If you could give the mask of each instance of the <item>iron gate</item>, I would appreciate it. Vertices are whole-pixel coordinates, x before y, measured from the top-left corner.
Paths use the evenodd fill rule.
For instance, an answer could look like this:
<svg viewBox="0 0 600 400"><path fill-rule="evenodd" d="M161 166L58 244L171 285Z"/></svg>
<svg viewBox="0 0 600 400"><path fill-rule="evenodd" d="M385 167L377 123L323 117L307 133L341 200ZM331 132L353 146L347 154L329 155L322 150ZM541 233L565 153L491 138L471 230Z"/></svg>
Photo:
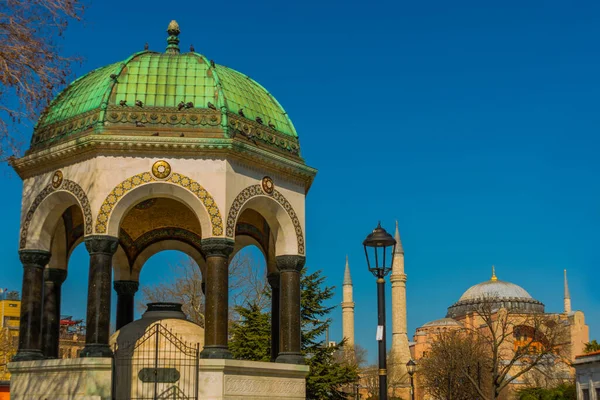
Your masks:
<svg viewBox="0 0 600 400"><path fill-rule="evenodd" d="M149 328L142 337L132 343L121 343L117 340L114 351L113 386L113 400L161 400L165 399L198 400L199 343L187 343L183 341L160 323L156 323Z"/></svg>

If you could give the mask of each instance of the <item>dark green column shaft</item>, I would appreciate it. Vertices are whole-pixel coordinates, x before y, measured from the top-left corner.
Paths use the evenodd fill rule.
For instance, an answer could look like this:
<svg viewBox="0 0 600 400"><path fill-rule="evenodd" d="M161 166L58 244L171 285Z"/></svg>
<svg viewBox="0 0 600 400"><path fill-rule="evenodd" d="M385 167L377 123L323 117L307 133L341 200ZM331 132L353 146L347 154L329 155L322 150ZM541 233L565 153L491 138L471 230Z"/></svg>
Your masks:
<svg viewBox="0 0 600 400"><path fill-rule="evenodd" d="M305 262L305 257L297 255L283 255L277 257L277 266L280 273L280 350L276 361L281 363L304 364L304 359L301 353L301 334L300 293L300 273Z"/></svg>
<svg viewBox="0 0 600 400"><path fill-rule="evenodd" d="M275 361L279 354L280 337L279 333L280 327L280 295L279 291L280 287L280 275L278 272L268 273L268 281L272 289L271 302L271 361Z"/></svg>
<svg viewBox="0 0 600 400"><path fill-rule="evenodd" d="M58 358L59 354L60 315L61 301L61 286L67 276L67 272L65 269L49 268L44 269L44 296L42 326L43 338L42 347L43 353L46 358Z"/></svg>
<svg viewBox="0 0 600 400"><path fill-rule="evenodd" d="M13 358L13 361L25 361L43 359L44 357L42 350L42 327L43 273L45 267L50 260L51 256L49 252L41 250L19 250L20 259L23 265L23 277L21 297L21 305L18 352Z"/></svg>
<svg viewBox="0 0 600 400"><path fill-rule="evenodd" d="M112 258L117 249L119 239L109 236L89 236L85 240L86 247L90 255L90 260L86 325L86 344L80 353L80 357L112 357L112 352L108 344L109 338L111 296L112 264Z"/></svg>
<svg viewBox="0 0 600 400"><path fill-rule="evenodd" d="M201 354L201 358L215 358L219 359L232 358L232 356L228 349L228 274L229 258L233 250L234 241L223 238L209 238L202 240L202 250L206 258L206 277L202 277L205 284L205 339L204 348Z"/></svg>
<svg viewBox="0 0 600 400"><path fill-rule="evenodd" d="M134 298L139 286L139 282L128 280L121 280L119 281L114 281L114 288L117 293L116 327L117 331L121 328L134 320Z"/></svg>

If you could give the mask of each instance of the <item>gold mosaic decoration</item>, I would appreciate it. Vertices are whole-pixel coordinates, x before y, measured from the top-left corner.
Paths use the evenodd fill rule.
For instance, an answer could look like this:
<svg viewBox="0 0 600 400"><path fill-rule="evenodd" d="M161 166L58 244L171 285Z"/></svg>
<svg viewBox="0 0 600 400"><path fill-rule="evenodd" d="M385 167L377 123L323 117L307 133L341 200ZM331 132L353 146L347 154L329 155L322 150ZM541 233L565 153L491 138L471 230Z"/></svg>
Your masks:
<svg viewBox="0 0 600 400"><path fill-rule="evenodd" d="M90 204L87 196L84 190L76 183L70 180L64 179L61 171L57 171L53 176L51 181L35 198L26 215L21 228L19 247L22 249L26 247L27 241L28 229L34 216L35 212L44 199L48 197L52 193L56 191L67 191L74 195L77 199L83 215L85 236L92 234L92 216ZM58 175L61 178L57 185L55 179Z"/></svg>
<svg viewBox="0 0 600 400"><path fill-rule="evenodd" d="M116 186L106 198L101 207L98 214L95 227L95 232L99 234L104 234L107 230L107 223L112 212L118 201L129 191L141 185L157 181L157 179L149 172L145 172L133 176L125 180ZM223 236L223 225L220 211L213 197L198 183L192 179L184 175L177 173L172 173L165 181L178 185L189 190L197 196L203 204L209 213L213 236Z"/></svg>
<svg viewBox="0 0 600 400"><path fill-rule="evenodd" d="M274 189L274 183L271 177L265 176L262 180L262 189L265 193L270 195L273 193Z"/></svg>
<svg viewBox="0 0 600 400"><path fill-rule="evenodd" d="M253 197L264 196L262 184L256 184L246 188L240 192L233 202L228 215L226 233L227 237L234 238L235 232L235 228L239 213L245 203ZM294 226L297 240L298 249L298 253L302 255L305 253L305 243L302 228L298 217L288 200L279 192L273 188L271 197L278 202L286 211L290 217Z"/></svg>
<svg viewBox="0 0 600 400"><path fill-rule="evenodd" d="M171 172L171 168L170 164L166 161L162 160L155 162L152 167L152 172L155 177L159 179L163 179L167 178L170 174Z"/></svg>
<svg viewBox="0 0 600 400"><path fill-rule="evenodd" d="M58 170L53 174L52 181L52 185L55 189L58 188L59 188L63 181L63 175L62 171Z"/></svg>

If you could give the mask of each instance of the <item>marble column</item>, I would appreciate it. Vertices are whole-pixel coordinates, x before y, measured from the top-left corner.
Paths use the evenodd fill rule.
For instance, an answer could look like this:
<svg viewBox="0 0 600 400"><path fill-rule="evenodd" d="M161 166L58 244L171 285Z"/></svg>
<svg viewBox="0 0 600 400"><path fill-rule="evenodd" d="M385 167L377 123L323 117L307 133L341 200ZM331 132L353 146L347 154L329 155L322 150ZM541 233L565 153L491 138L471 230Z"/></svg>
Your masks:
<svg viewBox="0 0 600 400"><path fill-rule="evenodd" d="M40 250L20 250L19 255L24 268L21 297L21 306L19 336L19 344L17 354L13 357L12 361L26 361L43 359L44 357L42 350L42 309L44 277L43 272L51 257L51 252Z"/></svg>
<svg viewBox="0 0 600 400"><path fill-rule="evenodd" d="M109 338L111 296L112 264L112 258L118 247L118 239L111 236L98 236L85 237L85 244L90 256L87 310L86 323L86 344L80 353L80 357L112 357L112 352L108 344Z"/></svg>
<svg viewBox="0 0 600 400"><path fill-rule="evenodd" d="M232 240L223 238L209 238L202 240L202 250L206 258L206 264L205 291L205 339L204 348L201 354L201 358L213 358L220 359L233 358L228 349L228 274L229 258L233 251L234 242Z"/></svg>
<svg viewBox="0 0 600 400"><path fill-rule="evenodd" d="M280 287L280 274L277 272L273 272L268 274L267 278L272 291L271 300L271 361L275 361L279 353L280 337L279 333L280 325L279 321L280 305L280 295L279 291Z"/></svg>
<svg viewBox="0 0 600 400"><path fill-rule="evenodd" d="M116 323L116 329L118 330L134 320L134 297L139 287L138 281L124 280L114 281L113 285L118 297L117 298Z"/></svg>
<svg viewBox="0 0 600 400"><path fill-rule="evenodd" d="M60 313L61 303L61 287L67 276L67 269L47 268L44 271L44 297L42 323L42 330L43 334L42 349L45 357L53 359L58 358L59 354Z"/></svg>
<svg viewBox="0 0 600 400"><path fill-rule="evenodd" d="M300 273L305 261L305 257L297 255L281 255L276 258L277 262L277 266L280 273L280 351L276 361L281 363L300 364L304 364L304 359L301 353L301 325L300 302L301 291L300 290Z"/></svg>

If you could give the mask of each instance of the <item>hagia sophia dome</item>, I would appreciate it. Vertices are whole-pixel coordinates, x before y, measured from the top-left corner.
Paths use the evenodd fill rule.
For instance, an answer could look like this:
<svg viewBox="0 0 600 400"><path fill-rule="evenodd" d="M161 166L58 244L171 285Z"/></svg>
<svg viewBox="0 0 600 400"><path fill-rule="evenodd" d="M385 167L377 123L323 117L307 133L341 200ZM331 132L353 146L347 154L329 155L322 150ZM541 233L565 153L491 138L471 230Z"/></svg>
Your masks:
<svg viewBox="0 0 600 400"><path fill-rule="evenodd" d="M544 304L536 300L524 289L516 284L498 279L493 270L491 279L472 286L463 293L459 300L448 308L446 318L460 318L480 307L482 303L491 300L498 307L509 307L527 313L533 313L544 312Z"/></svg>
<svg viewBox="0 0 600 400"><path fill-rule="evenodd" d="M108 133L117 129L120 135L139 135L146 131L154 131L158 128L186 129L192 134L184 137L207 137L214 139L207 131L220 128L234 130L249 138L263 142L293 157L300 156L296 130L286 112L276 99L263 87L251 78L231 68L218 64L198 53L191 46L188 53L179 50L179 25L173 20L169 26L166 52L157 52L146 49L132 55L127 59L98 68L75 80L54 99L41 116L34 130L30 152L42 149L90 133Z"/></svg>

